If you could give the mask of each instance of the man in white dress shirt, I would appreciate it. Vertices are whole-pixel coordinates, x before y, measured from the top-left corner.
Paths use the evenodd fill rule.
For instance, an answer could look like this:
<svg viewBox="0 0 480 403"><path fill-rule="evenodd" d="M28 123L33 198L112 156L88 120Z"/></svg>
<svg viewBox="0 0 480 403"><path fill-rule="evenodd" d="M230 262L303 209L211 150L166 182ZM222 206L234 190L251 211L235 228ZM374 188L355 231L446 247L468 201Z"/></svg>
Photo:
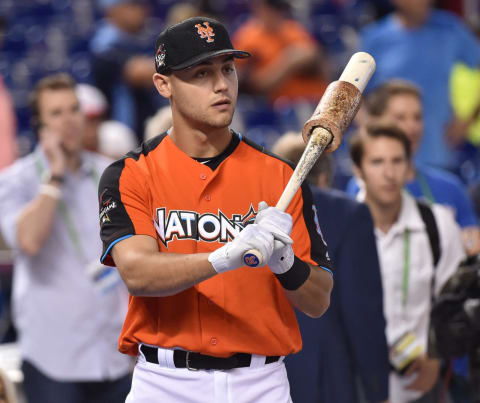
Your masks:
<svg viewBox="0 0 480 403"><path fill-rule="evenodd" d="M410 142L404 133L394 125L378 122L361 129L352 140L350 152L354 165L355 174L365 182L365 190L357 197L369 206L373 218L384 291L384 312L387 323L386 332L392 363L401 366L397 358L402 356L403 371L391 371L389 403L423 402L438 402L437 387L440 363L428 355L428 333L432 294L437 295L465 257L460 231L450 211L439 205L430 205L438 232L440 248L440 258L435 268L433 253L426 226L415 199L403 190L409 174L411 159Z"/></svg>
<svg viewBox="0 0 480 403"><path fill-rule="evenodd" d="M32 117L40 139L36 150L0 174L0 228L5 239L15 252L13 286L13 319L18 332L25 392L30 403L77 403L124 402L130 386L130 360L117 351L117 343L126 310L127 295L116 271L100 265L97 260L100 252L97 191L99 177L110 161L96 154L83 151L84 122L75 91L75 82L68 76L60 74L44 78L37 85L32 94Z"/></svg>

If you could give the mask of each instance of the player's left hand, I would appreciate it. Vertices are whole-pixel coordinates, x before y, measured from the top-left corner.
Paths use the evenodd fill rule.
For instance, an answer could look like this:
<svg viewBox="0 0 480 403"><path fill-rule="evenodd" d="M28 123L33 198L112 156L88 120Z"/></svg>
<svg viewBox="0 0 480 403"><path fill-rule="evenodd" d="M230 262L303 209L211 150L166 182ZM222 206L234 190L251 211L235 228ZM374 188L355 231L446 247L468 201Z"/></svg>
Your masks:
<svg viewBox="0 0 480 403"><path fill-rule="evenodd" d="M291 234L292 228L292 219L291 215L280 210L275 207L269 207L265 201L260 201L258 208L258 212L255 221L255 223L272 233L275 239L282 241L285 244L289 244L293 243L289 235Z"/></svg>
<svg viewBox="0 0 480 403"><path fill-rule="evenodd" d="M272 255L267 263L272 272L276 274L282 274L288 271L292 266L294 262L294 253L291 244L285 244L281 241L276 239L274 241L274 249Z"/></svg>
<svg viewBox="0 0 480 403"><path fill-rule="evenodd" d="M271 270L276 274L282 274L289 270L292 266L294 261L294 255L292 247L293 242L289 235L290 235L292 228L292 219L291 215L280 210L274 207L269 207L267 203L263 201L259 203L258 212L255 221L255 223L271 232L275 239L274 244L274 250L270 258L267 263Z"/></svg>

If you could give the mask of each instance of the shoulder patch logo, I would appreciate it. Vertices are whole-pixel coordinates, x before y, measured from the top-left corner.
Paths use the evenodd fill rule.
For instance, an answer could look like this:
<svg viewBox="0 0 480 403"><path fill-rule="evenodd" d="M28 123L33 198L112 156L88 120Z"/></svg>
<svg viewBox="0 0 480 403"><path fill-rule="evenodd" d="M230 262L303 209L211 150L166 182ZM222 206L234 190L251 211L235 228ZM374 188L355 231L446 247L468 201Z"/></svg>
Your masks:
<svg viewBox="0 0 480 403"><path fill-rule="evenodd" d="M110 218L107 213L117 207L117 203L114 201L112 201L112 198L109 198L103 202L101 208L99 217L101 226L107 222L111 222Z"/></svg>
<svg viewBox="0 0 480 403"><path fill-rule="evenodd" d="M205 41L209 43L214 42L213 36L214 37L215 35L213 29L209 24L210 23L206 21L202 23L205 26L202 26L202 24L196 24L195 27L197 28L197 32L200 36L200 38L204 39L208 39Z"/></svg>

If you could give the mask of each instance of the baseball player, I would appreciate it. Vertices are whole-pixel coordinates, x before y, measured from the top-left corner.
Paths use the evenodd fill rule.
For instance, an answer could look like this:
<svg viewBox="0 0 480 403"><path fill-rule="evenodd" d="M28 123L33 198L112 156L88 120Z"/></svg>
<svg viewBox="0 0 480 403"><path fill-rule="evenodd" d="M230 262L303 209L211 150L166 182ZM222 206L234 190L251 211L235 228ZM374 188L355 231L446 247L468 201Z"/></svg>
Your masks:
<svg viewBox="0 0 480 403"><path fill-rule="evenodd" d="M298 191L286 213L271 206L277 202L293 171L290 165L229 128L237 97L238 85L234 59L248 57L248 53L234 49L224 26L210 18L194 17L160 32L155 45L155 64L157 73L152 77L158 92L170 101L174 126L107 168L101 179L99 189L101 236L104 247L101 261L109 265L116 265L131 294L128 311L119 342L119 351L138 357L127 403L154 402L291 402L289 387L283 360L284 356L301 350L301 340L292 305L313 317L321 316L328 306L332 285L332 269L316 218L308 185ZM258 268L245 267L244 256L251 249L259 250L262 258Z"/></svg>

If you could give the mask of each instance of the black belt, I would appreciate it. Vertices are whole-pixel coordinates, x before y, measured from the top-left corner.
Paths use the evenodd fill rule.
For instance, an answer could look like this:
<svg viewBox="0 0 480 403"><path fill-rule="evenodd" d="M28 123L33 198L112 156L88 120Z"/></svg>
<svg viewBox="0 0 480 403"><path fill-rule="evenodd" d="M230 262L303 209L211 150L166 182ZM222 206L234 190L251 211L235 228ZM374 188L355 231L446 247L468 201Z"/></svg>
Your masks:
<svg viewBox="0 0 480 403"><path fill-rule="evenodd" d="M176 368L187 368L191 370L226 370L250 366L252 355L245 353L238 353L226 358L211 356L189 351L179 350L174 350L173 353L174 364ZM149 363L159 364L158 357L158 348L142 345L139 348ZM280 356L267 356L265 362L267 364L279 361Z"/></svg>

